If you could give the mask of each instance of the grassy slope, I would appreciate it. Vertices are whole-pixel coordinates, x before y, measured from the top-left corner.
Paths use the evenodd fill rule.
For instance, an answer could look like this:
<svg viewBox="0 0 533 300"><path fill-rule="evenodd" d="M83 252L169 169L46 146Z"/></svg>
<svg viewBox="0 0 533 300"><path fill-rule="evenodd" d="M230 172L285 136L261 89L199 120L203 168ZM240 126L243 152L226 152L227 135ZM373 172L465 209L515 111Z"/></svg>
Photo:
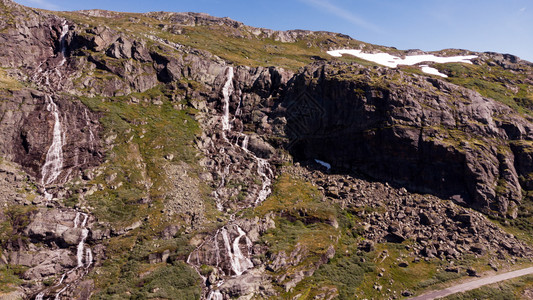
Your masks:
<svg viewBox="0 0 533 300"><path fill-rule="evenodd" d="M81 99L88 107L103 114L101 121L105 129L104 136L116 135L115 146L110 152L102 174L92 181L92 185L102 184L103 188L87 198L87 203L94 208L93 212L99 219L107 221L119 229L150 216L144 225L123 236L112 238L106 241L108 260L91 275L100 291L95 297L112 299L157 297L175 299L185 299L198 295L199 278L190 268L179 262L191 249L188 245L189 235L167 241L153 239L166 225L180 221L161 214L165 180L159 172L165 154L173 154L175 162L183 161L195 166L197 154L191 145L200 128L192 117L194 110L179 111L172 108L173 104L165 96L165 88L161 87L135 97L151 99L163 95L164 105L158 106L146 103L130 104L127 97L107 99L93 98ZM278 287L284 296L301 294L301 298L311 298L320 293L325 286L337 288L340 298L350 299L353 294L369 297L375 295L374 284L378 283L386 289L420 289L454 277L443 272L439 262L426 262L412 263L406 268L398 267L397 260L408 258L407 243L401 245L383 244L370 254L359 253L356 247L359 238L357 231L359 221L348 212L339 210L321 201L320 193L308 183L284 175L278 179L272 196L254 211L261 216L274 211L278 227L263 236L263 242L272 245L271 252L290 251L299 243L305 245L314 255L289 272L305 269L307 264L312 263L332 245L336 247L336 255L328 264L323 266L311 277L304 280L287 295ZM243 38L228 34L227 27L216 30L207 26L184 27L182 34L173 34L161 28L174 24L137 14L120 14L115 18L90 18L77 13L59 13L67 18L92 26L105 25L142 39L146 32L170 41L210 52L233 63L254 66L279 66L295 70L313 61L313 56L331 59L325 52L328 48L327 39L333 39L338 47L357 47L363 43L342 37L319 34L294 43L281 43L268 38ZM519 110L528 109L532 94L524 87L520 87L519 101L481 67L449 64L443 67L455 72L450 81L480 91L483 95L492 97ZM147 254L171 249L177 253L173 264L147 264ZM18 84L0 71L0 85L9 89L17 88ZM372 66L374 64L354 58L343 57L338 60ZM142 197L153 199L153 205L138 204ZM336 218L341 226L337 230L329 223ZM485 264L484 259L469 264ZM385 276L377 279L383 268ZM148 179L153 186L146 189ZM386 249L388 254L384 259L382 254ZM114 188L119 181L123 185ZM301 211L305 211L305 217L301 217ZM138 21L130 23L131 17ZM504 71L503 76L512 76Z"/></svg>
<svg viewBox="0 0 533 300"><path fill-rule="evenodd" d="M87 198L87 203L93 208L92 213L100 220L108 222L116 229L120 229L139 221L144 221L142 226L125 234L105 241L107 259L101 268L96 269L92 276L101 290L97 298L120 299L130 294L140 298L157 297L172 299L187 299L199 296L200 282L196 272L180 261L192 250L188 245L189 236L185 235L175 239L164 241L157 238L161 231L170 224L182 224L180 216L170 216L163 213L166 179L161 171L164 164L185 162L195 167L197 159L197 152L193 146L195 136L200 133L199 124L193 119L194 109L177 110L168 98L164 87L159 87L142 94L131 95L143 99L162 99L163 105L156 105L149 102L131 103L127 97L106 98L87 98L81 99L89 108L104 114L100 120L104 127L104 137L116 137L106 161L102 167L102 173L89 184L103 187ZM176 253L172 264L161 263L156 265L150 265L147 258L150 253L159 253L168 249ZM173 155L172 161L168 162L164 156ZM141 199L150 199L150 203L142 203ZM211 200L205 194L206 202Z"/></svg>
<svg viewBox="0 0 533 300"><path fill-rule="evenodd" d="M474 65L454 63L437 65L437 69L450 74L449 81L464 87L475 90L485 97L491 98L507 105L520 113L533 116L533 86L526 84L527 72L517 72L506 70L499 66L489 66L486 62L482 65ZM527 67L529 74L532 74L533 70Z"/></svg>
<svg viewBox="0 0 533 300"><path fill-rule="evenodd" d="M196 49L205 50L235 64L251 66L276 66L294 70L304 66L317 59L328 59L332 58L325 52L331 48L357 48L364 46L368 49L379 49L393 51L397 50L365 43L338 34L318 32L303 38L295 42L282 42L266 37L253 35L248 27L244 27L237 29L219 25L213 26L178 26L167 19L159 20L143 14L127 13L117 13L114 18L88 17L79 13L71 12L58 14L79 23L91 26L99 26L103 25L146 40L151 40L146 37L147 34ZM180 33L176 34L177 30L168 30L178 27ZM343 60L352 61L351 57Z"/></svg>

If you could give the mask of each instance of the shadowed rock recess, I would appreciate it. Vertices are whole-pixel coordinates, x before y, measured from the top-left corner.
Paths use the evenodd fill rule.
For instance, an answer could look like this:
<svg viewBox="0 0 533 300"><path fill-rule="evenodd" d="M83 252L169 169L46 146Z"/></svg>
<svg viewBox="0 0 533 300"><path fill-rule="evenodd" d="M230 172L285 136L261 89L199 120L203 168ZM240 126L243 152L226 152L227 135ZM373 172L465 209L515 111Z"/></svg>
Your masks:
<svg viewBox="0 0 533 300"><path fill-rule="evenodd" d="M451 49L429 53L438 56L473 55L472 63L422 63L449 77L424 74L417 66L386 67L354 57L332 57L327 50L352 49L399 56L426 54L419 50L404 51L365 43L341 34L300 30L280 31L251 27L233 20L196 13L157 12L142 14L103 11L53 12L24 7L9 0L0 1L0 299L396 299L422 293L446 281L526 264L532 260L533 206L533 65L512 55ZM520 292L531 293L529 286Z"/></svg>

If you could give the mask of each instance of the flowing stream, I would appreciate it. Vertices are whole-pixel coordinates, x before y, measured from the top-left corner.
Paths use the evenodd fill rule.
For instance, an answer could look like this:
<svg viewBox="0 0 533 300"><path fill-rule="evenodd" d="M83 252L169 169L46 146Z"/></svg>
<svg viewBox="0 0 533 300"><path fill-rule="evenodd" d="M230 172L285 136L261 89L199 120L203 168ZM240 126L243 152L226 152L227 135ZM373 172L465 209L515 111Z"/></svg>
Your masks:
<svg viewBox="0 0 533 300"><path fill-rule="evenodd" d="M56 104L53 100L51 96L45 95L47 103L46 107L47 111L51 112L54 117L53 137L51 146L50 146L46 155L45 162L43 166L41 171L42 175L41 183L44 185L48 185L55 181L61 173L63 166L63 152L62 150L64 141L62 127L58 108Z"/></svg>
<svg viewBox="0 0 533 300"><path fill-rule="evenodd" d="M258 175L262 178L262 186L254 205L257 205L264 201L271 193L271 177L273 177L273 172L267 160L256 156L255 154L248 149L249 136L241 132L239 135L243 137L242 143L239 146L238 139L236 145L246 152L246 154L252 156L256 161ZM223 113L221 117L222 129L223 130L222 135L225 141L229 141L227 137L231 132L232 128L230 121L230 114L229 110L230 104L230 96L234 89L233 85L234 71L233 67L227 67L227 79L222 89L223 99ZM225 185L225 179L229 171L229 164L223 170L221 182L219 185L219 189ZM218 209L222 211L222 206L219 197L219 193L215 190L215 195ZM223 147L219 153L224 154Z"/></svg>
<svg viewBox="0 0 533 300"><path fill-rule="evenodd" d="M241 276L245 271L254 267L250 257L252 246L253 246L245 231L234 222L232 222L219 229L211 238L205 241L195 250L188 256L187 263L197 267L202 265L199 254L202 248L209 244L215 252L214 258L214 267L222 271L223 275L237 277ZM230 118L230 98L234 90L233 81L234 75L234 71L233 67L228 67L225 71L226 80L222 88L222 113L220 120L222 127L222 137L225 142L233 147L238 147L248 156L253 158L256 162L257 172L262 181L261 188L257 195L256 200L249 206L256 206L265 200L271 194L271 179L273 176L273 172L267 160L256 156L253 152L248 149L249 136L243 133L233 133ZM214 194L218 209L222 211L224 208L220 198L220 190L226 185L226 178L229 173L231 164L227 163L223 168L221 176L221 180ZM220 279L209 287L209 291L206 298L208 300L223 300L224 296L217 288L224 284L224 279ZM228 138L232 136L237 136L237 143L233 144ZM219 155L227 155L224 148L220 146ZM229 274L223 274L222 265L229 269ZM225 161L231 161L231 157L226 157ZM245 243L246 253L243 253ZM243 139L239 145L239 138Z"/></svg>
<svg viewBox="0 0 533 300"><path fill-rule="evenodd" d="M37 300L43 300L46 295L55 291L54 299L60 299L62 293L66 291L71 285L87 274L93 261L93 257L91 249L84 244L90 231L86 226L89 218L88 214L77 211L73 223L73 228L80 228L80 235L76 250L77 265L63 274L60 279L55 285L40 292L35 298ZM52 96L46 94L46 110L50 112L54 117L54 121L52 142L47 152L44 163L41 170L41 183L44 188L44 195L46 200L50 201L54 197L45 189L49 185L55 183L63 170L64 165L63 148L65 141L65 134L61 120L59 109ZM54 73L58 75L59 80L58 87L61 85L61 80L63 76L60 69L66 62L66 36L69 30L69 25L63 21L60 37L60 53L61 59L56 66L44 72L41 68L35 78L45 86L42 87L52 90L54 90L50 82L50 74ZM63 283L67 278L70 283ZM94 137L91 131L91 142ZM69 278L71 274L75 276ZM87 112L85 113L88 120ZM60 286L62 288L57 291Z"/></svg>
<svg viewBox="0 0 533 300"><path fill-rule="evenodd" d="M69 283L64 285L60 290L55 293L54 299L59 300L62 293L68 288L75 282L77 278L80 278L87 274L92 263L93 257L91 249L85 246L85 241L89 232L86 226L88 219L88 215L84 213L77 212L74 220L73 221L73 228L81 228L81 234L79 242L77 246L77 266L63 274L58 283L53 286L52 288L41 291L35 298L37 300L43 300L47 292L59 288L69 276L71 274L83 268L82 274L77 276L74 280ZM83 219L80 224L80 215Z"/></svg>

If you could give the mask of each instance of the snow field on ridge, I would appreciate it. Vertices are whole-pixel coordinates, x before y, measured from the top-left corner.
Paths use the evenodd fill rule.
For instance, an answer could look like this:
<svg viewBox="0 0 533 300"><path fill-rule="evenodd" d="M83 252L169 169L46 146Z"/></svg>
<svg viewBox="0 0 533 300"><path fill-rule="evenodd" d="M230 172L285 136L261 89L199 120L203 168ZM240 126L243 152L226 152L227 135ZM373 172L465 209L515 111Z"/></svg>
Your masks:
<svg viewBox="0 0 533 300"><path fill-rule="evenodd" d="M398 57L387 53L364 53L360 50L352 49L341 49L339 50L335 50L327 51L328 54L334 57L340 57L344 54L348 54L359 58L377 63L391 68L395 68L399 65L405 65L412 66L423 62L446 63L458 62L459 63L466 63L473 64L470 60L476 58L476 55L443 57L439 57L431 54L415 55L406 56L405 58ZM421 65L421 70L425 73L443 77L447 77L446 75L439 72L438 70L427 65Z"/></svg>

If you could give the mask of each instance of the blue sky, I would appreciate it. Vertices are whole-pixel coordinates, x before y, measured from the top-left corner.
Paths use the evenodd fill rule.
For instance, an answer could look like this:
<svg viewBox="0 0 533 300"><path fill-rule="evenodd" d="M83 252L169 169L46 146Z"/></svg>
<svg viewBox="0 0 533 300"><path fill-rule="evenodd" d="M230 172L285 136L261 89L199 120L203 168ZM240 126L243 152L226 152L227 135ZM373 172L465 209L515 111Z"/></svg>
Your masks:
<svg viewBox="0 0 533 300"><path fill-rule="evenodd" d="M140 12L155 11L169 11L182 12L186 11L203 12L220 17L229 17L249 25L279 30L298 29L321 30L343 33L362 41L404 49L438 50L446 48L458 48L479 51L492 51L513 54L533 62L533 1L529 0L295 0L161 0L154 1L138 0L97 0L83 1L61 0L14 0L23 5L54 10L73 10L97 8L118 11Z"/></svg>

